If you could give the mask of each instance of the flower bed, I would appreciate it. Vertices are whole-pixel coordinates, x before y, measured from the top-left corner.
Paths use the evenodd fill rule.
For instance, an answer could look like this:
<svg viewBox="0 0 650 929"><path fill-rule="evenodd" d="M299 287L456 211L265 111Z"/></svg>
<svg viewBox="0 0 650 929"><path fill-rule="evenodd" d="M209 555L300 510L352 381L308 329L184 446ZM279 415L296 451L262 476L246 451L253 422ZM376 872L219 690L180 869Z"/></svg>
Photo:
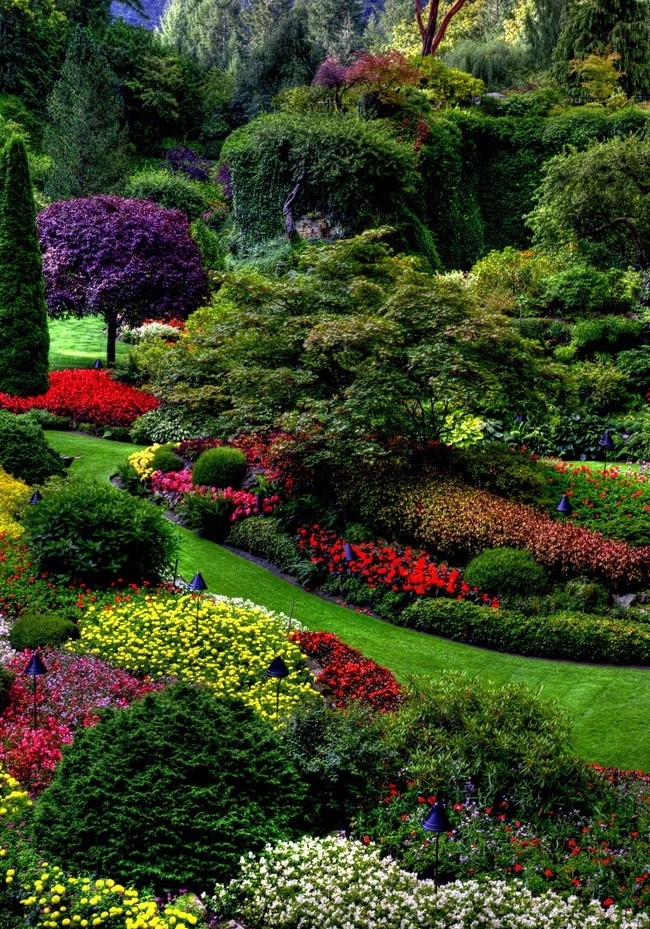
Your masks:
<svg viewBox="0 0 650 929"><path fill-rule="evenodd" d="M233 506L228 521L233 522L251 515L271 514L280 500L278 495L263 497L249 492L228 487L223 489L193 484L191 469L181 471L164 473L159 471L152 472L150 476L151 489L154 495L164 500L171 507L175 507L188 494L194 494L215 500L221 498Z"/></svg>
<svg viewBox="0 0 650 929"><path fill-rule="evenodd" d="M276 655L281 655L291 672L279 689L280 715L289 714L300 701L313 692L298 645L288 640L286 632L287 618L246 601L220 597L196 599L189 595L160 594L134 600L129 597L100 609L92 605L81 620L81 637L67 646L69 650L81 654L93 654L119 667L157 679L170 675L180 680L208 687L218 696L228 696L240 699L269 721L275 722L276 690L264 672Z"/></svg>
<svg viewBox="0 0 650 929"><path fill-rule="evenodd" d="M22 507L28 501L32 491L25 482L9 475L0 467L0 532L12 537L17 537L22 533L23 529L16 519L17 514Z"/></svg>
<svg viewBox="0 0 650 929"><path fill-rule="evenodd" d="M22 398L0 393L0 407L15 413L22 413L32 409L43 409L54 415L65 416L79 423L90 423L113 426L130 426L137 417L160 406L159 401L150 394L114 380L107 370L81 369L71 369L51 372L49 390L44 394L36 397Z"/></svg>
<svg viewBox="0 0 650 929"><path fill-rule="evenodd" d="M423 596L441 593L460 599L468 597L492 606L498 606L498 600L463 581L461 572L444 564L435 564L426 552L409 548L399 549L379 543L347 543L332 532L315 525L310 528L300 527L298 531L300 549L309 555L311 561L324 566L330 574L350 574L363 578L371 588L382 585L392 590Z"/></svg>
<svg viewBox="0 0 650 929"><path fill-rule="evenodd" d="M48 673L40 677L34 689L23 672L30 658L28 653L17 653L6 665L16 676L9 689L7 703L0 717L0 764L33 795L41 792L50 782L61 757L62 746L71 742L76 727L95 725L99 719L98 710L104 707L125 707L135 699L163 686L167 682L137 678L125 671L110 667L96 657L83 657L48 649L41 654ZM34 705L38 725L34 728Z"/></svg>
<svg viewBox="0 0 650 929"><path fill-rule="evenodd" d="M305 654L314 659L322 666L322 671L318 676L319 684L329 689L336 699L338 707L343 707L354 700L382 711L396 710L401 700L401 688L391 671L378 665L370 659L364 657L361 652L345 644L336 636L330 633L296 631L290 635Z"/></svg>

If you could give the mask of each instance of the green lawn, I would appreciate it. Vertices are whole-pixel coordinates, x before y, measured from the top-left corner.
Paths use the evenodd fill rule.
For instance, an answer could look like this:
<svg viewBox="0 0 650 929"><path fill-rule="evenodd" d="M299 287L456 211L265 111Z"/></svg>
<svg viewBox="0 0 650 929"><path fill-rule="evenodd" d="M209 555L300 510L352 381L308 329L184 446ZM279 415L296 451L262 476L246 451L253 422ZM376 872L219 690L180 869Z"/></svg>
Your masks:
<svg viewBox="0 0 650 929"><path fill-rule="evenodd" d="M461 670L499 683L524 682L531 687L541 688L544 696L558 701L572 722L575 750L586 759L603 764L650 771L650 669L603 667L516 657L489 651L402 629L322 600L280 579L270 572L182 529L178 529L181 542L179 572L188 580L197 570L203 574L211 592L246 598L274 610L289 611L294 600L294 616L309 629L331 631L381 664L390 667L402 681L410 675L437 675L444 669ZM73 472L103 480L134 450L133 446L66 433L48 433L48 439L63 454L84 455L72 465Z"/></svg>
<svg viewBox="0 0 650 929"><path fill-rule="evenodd" d="M71 368L90 367L98 357L104 364L106 360L106 337L104 320L98 315L81 319L49 320L50 347L49 358L50 371ZM130 346L117 341L116 354L117 359L128 353Z"/></svg>

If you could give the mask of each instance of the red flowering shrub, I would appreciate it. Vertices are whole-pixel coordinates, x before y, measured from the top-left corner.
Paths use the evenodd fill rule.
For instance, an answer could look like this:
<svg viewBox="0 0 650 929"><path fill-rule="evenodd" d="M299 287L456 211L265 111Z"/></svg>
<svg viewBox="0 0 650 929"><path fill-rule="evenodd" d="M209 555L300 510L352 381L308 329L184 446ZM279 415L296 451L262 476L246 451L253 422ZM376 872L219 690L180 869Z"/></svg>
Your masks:
<svg viewBox="0 0 650 929"><path fill-rule="evenodd" d="M114 381L107 370L73 369L52 372L50 376L50 387L47 393L35 397L21 398L0 393L0 407L15 413L21 413L31 409L43 409L55 415L67 416L78 422L84 422L115 426L129 426L139 416L158 407L160 402L151 395L136 388Z"/></svg>
<svg viewBox="0 0 650 929"><path fill-rule="evenodd" d="M182 471L165 473L160 471L153 472L150 479L152 491L164 499L170 506L174 506L185 498L189 494L207 497L215 500L219 498L228 501L232 508L229 518L230 523L252 515L270 515L280 500L278 494L258 499L258 495L246 491L234 490L230 488L221 489L192 484L192 473L189 468Z"/></svg>
<svg viewBox="0 0 650 929"><path fill-rule="evenodd" d="M441 593L461 599L468 597L493 606L498 606L498 600L463 581L461 572L444 564L435 564L426 552L408 547L401 549L373 542L348 544L333 532L315 526L310 529L302 527L298 529L299 548L308 554L313 563L322 564L330 574L350 574L364 579L370 587L383 585L394 591L424 596Z"/></svg>
<svg viewBox="0 0 650 929"><path fill-rule="evenodd" d="M17 675L9 690L7 704L0 717L0 764L33 794L40 793L50 782L60 759L62 746L71 742L75 728L95 725L98 720L98 710L105 707L126 707L135 699L165 686L165 682L154 682L147 678L141 680L127 672L110 667L96 658L70 654L51 649L41 652L47 672L37 680L34 691L31 680L23 672L31 656L29 652L17 653L7 667ZM36 727L34 727L34 692L36 696Z"/></svg>
<svg viewBox="0 0 650 929"><path fill-rule="evenodd" d="M308 656L315 659L324 669L318 678L320 684L327 686L337 700L337 706L342 707L353 701L359 701L381 711L396 710L401 700L401 688L392 673L364 656L357 650L346 645L336 636L330 633L312 632L295 632L290 635Z"/></svg>

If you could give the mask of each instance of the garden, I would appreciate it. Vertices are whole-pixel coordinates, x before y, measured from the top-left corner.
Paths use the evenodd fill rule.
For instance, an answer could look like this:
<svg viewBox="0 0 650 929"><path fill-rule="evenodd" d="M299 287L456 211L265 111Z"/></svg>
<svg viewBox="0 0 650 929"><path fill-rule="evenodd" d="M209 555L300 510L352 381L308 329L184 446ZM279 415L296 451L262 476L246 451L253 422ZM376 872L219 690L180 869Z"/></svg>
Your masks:
<svg viewBox="0 0 650 929"><path fill-rule="evenodd" d="M0 1L0 719L0 929L416 929L650 929L650 212L648 208L650 29L643 3L612 10L605 0L425 3L414 14L394 3L168 0Z"/></svg>

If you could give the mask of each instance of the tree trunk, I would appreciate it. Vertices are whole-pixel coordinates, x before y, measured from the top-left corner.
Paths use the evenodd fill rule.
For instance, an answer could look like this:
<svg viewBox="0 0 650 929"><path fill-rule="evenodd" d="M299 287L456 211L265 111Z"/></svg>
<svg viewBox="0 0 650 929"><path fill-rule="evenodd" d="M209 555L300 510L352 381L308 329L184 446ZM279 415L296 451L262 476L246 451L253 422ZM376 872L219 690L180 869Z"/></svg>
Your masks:
<svg viewBox="0 0 650 929"><path fill-rule="evenodd" d="M306 171L303 169L294 187L285 200L282 209L286 235L291 241L295 236L295 223L292 210L293 204L300 191L303 182L306 176Z"/></svg>
<svg viewBox="0 0 650 929"><path fill-rule="evenodd" d="M117 317L111 316L106 318L107 326L107 345L106 354L107 364L109 367L115 365L116 355L117 322Z"/></svg>

